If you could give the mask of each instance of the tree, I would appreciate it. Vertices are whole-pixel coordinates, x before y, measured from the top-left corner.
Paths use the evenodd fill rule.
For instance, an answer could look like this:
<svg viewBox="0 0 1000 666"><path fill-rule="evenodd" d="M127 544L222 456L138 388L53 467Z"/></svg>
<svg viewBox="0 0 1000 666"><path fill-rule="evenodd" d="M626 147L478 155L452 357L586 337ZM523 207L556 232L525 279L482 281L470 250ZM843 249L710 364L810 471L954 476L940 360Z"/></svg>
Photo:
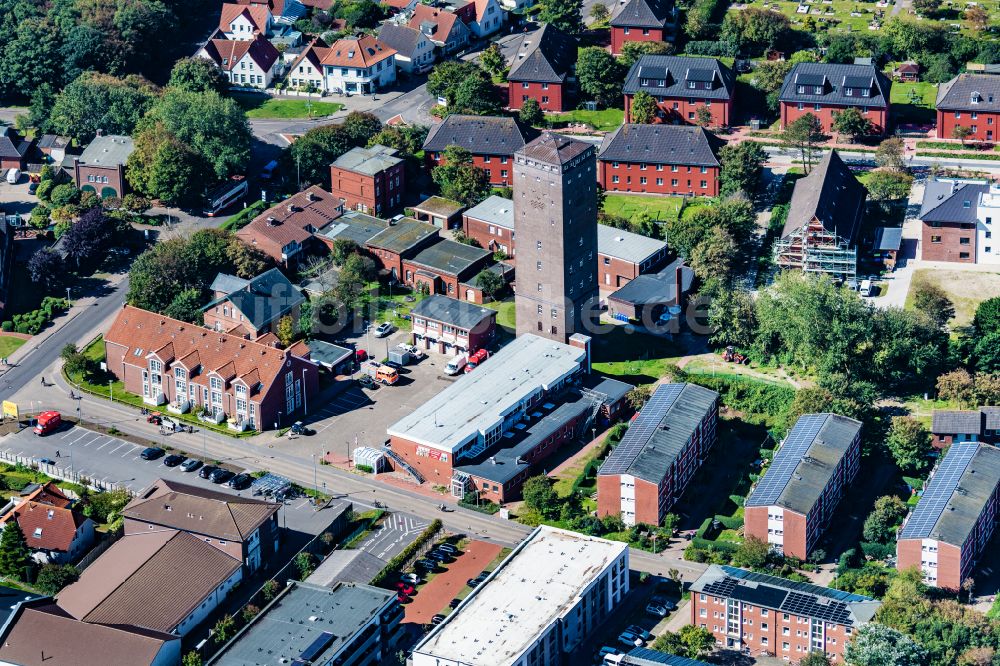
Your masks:
<svg viewBox="0 0 1000 666"><path fill-rule="evenodd" d="M217 643L222 644L229 640L235 631L235 620L230 614L226 613L217 621L213 628L212 633Z"/></svg>
<svg viewBox="0 0 1000 666"><path fill-rule="evenodd" d="M754 536L747 536L737 549L733 555L733 565L738 567L752 569L761 569L766 563L770 553L770 548L769 544Z"/></svg>
<svg viewBox="0 0 1000 666"><path fill-rule="evenodd" d="M715 227L708 231L691 251L688 263L696 275L702 276L703 292L714 293L719 289L728 287L732 276L732 268L738 255L738 247L733 237L725 228Z"/></svg>
<svg viewBox="0 0 1000 666"><path fill-rule="evenodd" d="M870 195L875 201L882 202L897 201L908 197L913 181L913 176L908 173L899 171L877 170L872 172L866 184Z"/></svg>
<svg viewBox="0 0 1000 666"><path fill-rule="evenodd" d="M682 215L667 221L666 228L666 239L671 249L682 257L690 257L692 251L715 223L714 215L707 209L700 209L689 215Z"/></svg>
<svg viewBox="0 0 1000 666"><path fill-rule="evenodd" d="M989 372L991 373L1000 371L1000 332L994 332L977 339L971 357L977 370L981 372Z"/></svg>
<svg viewBox="0 0 1000 666"><path fill-rule="evenodd" d="M374 28L386 17L384 6L371 0L352 0L335 7L334 15L344 20L350 29L369 29Z"/></svg>
<svg viewBox="0 0 1000 666"><path fill-rule="evenodd" d="M89 143L100 129L109 134L132 134L143 115L154 105L159 93L158 89L148 81L138 76L130 76L123 79L94 72L86 72L68 85L56 97L50 115L50 122L54 131L74 138L84 144Z"/></svg>
<svg viewBox="0 0 1000 666"><path fill-rule="evenodd" d="M798 662L799 666L831 666L830 660L823 652L811 652Z"/></svg>
<svg viewBox="0 0 1000 666"><path fill-rule="evenodd" d="M856 630L854 637L846 644L844 656L846 662L852 666L884 666L888 664L895 666L922 666L927 651L908 636L897 630L878 623L870 623Z"/></svg>
<svg viewBox="0 0 1000 666"><path fill-rule="evenodd" d="M902 171L905 165L904 148L904 143L901 137L891 137L880 142L875 154L875 160L877 165L882 168L897 171Z"/></svg>
<svg viewBox="0 0 1000 666"><path fill-rule="evenodd" d="M964 147L966 140L974 133L970 126L956 125L952 131L952 138L960 140Z"/></svg>
<svg viewBox="0 0 1000 666"><path fill-rule="evenodd" d="M72 565L45 564L39 572L35 584L39 589L45 593L53 596L58 592L68 585L78 580L79 574L76 568Z"/></svg>
<svg viewBox="0 0 1000 666"><path fill-rule="evenodd" d="M659 108L655 98L645 91L640 90L633 96L629 112L631 122L641 124L650 124L655 121L659 113Z"/></svg>
<svg viewBox="0 0 1000 666"><path fill-rule="evenodd" d="M898 496L883 496L876 500L873 509L864 522L863 531L863 537L865 541L879 543L894 543L896 528L901 524L907 513L907 507Z"/></svg>
<svg viewBox="0 0 1000 666"><path fill-rule="evenodd" d="M751 197L759 183L764 164L768 157L766 152L759 142L751 141L727 144L719 152L719 160L721 165L720 176L721 194L726 195L742 191Z"/></svg>
<svg viewBox="0 0 1000 666"><path fill-rule="evenodd" d="M461 202L464 206L473 206L487 198L490 192L489 178L484 171L474 165L471 153L467 149L454 145L446 147L443 157L443 163L435 167L432 171L432 180L441 189L441 195L446 198Z"/></svg>
<svg viewBox="0 0 1000 666"><path fill-rule="evenodd" d="M603 106L608 107L613 107L621 101L623 76L617 62L606 49L598 47L587 47L579 51L576 70L580 90Z"/></svg>
<svg viewBox="0 0 1000 666"><path fill-rule="evenodd" d="M354 143L351 137L341 125L321 125L309 130L295 141L287 150L291 161L303 182L317 184L326 183L330 177L330 164L353 147Z"/></svg>
<svg viewBox="0 0 1000 666"><path fill-rule="evenodd" d="M34 253L28 263L28 271L32 281L37 285L41 285L46 293L57 293L63 289L67 276L65 270L65 265L60 255L56 252L48 248L42 248Z"/></svg>
<svg viewBox="0 0 1000 666"><path fill-rule="evenodd" d="M973 390L975 398L975 404L984 405L995 405L1000 404L1000 374L994 373L977 373L974 378L974 385Z"/></svg>
<svg viewBox="0 0 1000 666"><path fill-rule="evenodd" d="M680 639L685 646L688 657L697 659L710 653L715 649L716 641L714 634L706 628L689 625L685 625L680 629L679 634Z"/></svg>
<svg viewBox="0 0 1000 666"><path fill-rule="evenodd" d="M682 657L687 657L687 647L685 643L681 638L679 634L669 631L665 631L657 636L651 646L653 650L667 653Z"/></svg>
<svg viewBox="0 0 1000 666"><path fill-rule="evenodd" d="M171 133L161 123L139 130L134 139L135 148L129 157L126 166L126 177L133 188L147 196L158 199L169 205L191 206L203 200L205 192L199 185L205 180L209 166L201 156Z"/></svg>
<svg viewBox="0 0 1000 666"><path fill-rule="evenodd" d="M203 666L203 660L199 652L192 650L185 654L181 662L181 666Z"/></svg>
<svg viewBox="0 0 1000 666"><path fill-rule="evenodd" d="M56 185L51 191L50 195L50 200L54 207L59 207L78 203L80 198L80 191L73 184L67 183Z"/></svg>
<svg viewBox="0 0 1000 666"><path fill-rule="evenodd" d="M627 71L636 62L644 55L667 55L673 52L673 46L665 42L653 41L626 41L621 47L621 52L617 60L623 71Z"/></svg>
<svg viewBox="0 0 1000 666"><path fill-rule="evenodd" d="M295 564L299 571L299 579L304 580L310 576L316 568L315 557L312 553L306 551L301 551L294 557Z"/></svg>
<svg viewBox="0 0 1000 666"><path fill-rule="evenodd" d="M695 121L697 125L704 127L709 126L712 122L712 115L710 109L705 106L701 106L696 109L695 116Z"/></svg>
<svg viewBox="0 0 1000 666"><path fill-rule="evenodd" d="M977 336L983 336L991 333L1000 332L1000 297L993 297L983 301L978 305L972 321L972 326L974 331Z"/></svg>
<svg viewBox="0 0 1000 666"><path fill-rule="evenodd" d="M630 408L636 411L640 410L648 401L652 394L652 386L647 384L642 384L630 390L626 394L626 401Z"/></svg>
<svg viewBox="0 0 1000 666"><path fill-rule="evenodd" d="M460 83L479 69L474 63L460 60L444 60L435 65L428 75L426 86L428 93L433 96L445 98L450 106L454 104L454 91Z"/></svg>
<svg viewBox="0 0 1000 666"><path fill-rule="evenodd" d="M411 158L421 150L429 130L426 126L414 125L404 126L384 126L381 131L369 140L368 146L381 145L397 149L403 156Z"/></svg>
<svg viewBox="0 0 1000 666"><path fill-rule="evenodd" d="M773 112L777 112L779 105L779 94L785 79L791 70L793 64L788 61L764 61L754 68L751 85L762 93L765 97L768 108Z"/></svg>
<svg viewBox="0 0 1000 666"><path fill-rule="evenodd" d="M168 86L172 88L198 93L212 91L222 94L228 91L229 83L223 71L210 59L198 57L189 57L178 60L171 71Z"/></svg>
<svg viewBox="0 0 1000 666"><path fill-rule="evenodd" d="M499 112L501 106L491 79L480 67L473 63L464 61L443 61L435 66L428 76L427 89L430 94L447 100L447 113L466 113L478 115L489 115Z"/></svg>
<svg viewBox="0 0 1000 666"><path fill-rule="evenodd" d="M529 98L523 101L519 114L519 120L523 123L530 126L540 126L544 121L544 114L538 102L533 98Z"/></svg>
<svg viewBox="0 0 1000 666"><path fill-rule="evenodd" d="M31 563L31 552L17 520L8 520L0 536L0 575L16 580L27 580L27 570Z"/></svg>
<svg viewBox="0 0 1000 666"><path fill-rule="evenodd" d="M917 14L925 17L929 17L937 13L940 8L940 0L914 0L913 7Z"/></svg>
<svg viewBox="0 0 1000 666"><path fill-rule="evenodd" d="M77 270L95 265L106 256L106 252L119 236L116 222L105 216L102 208L96 207L85 211L63 236L61 242L68 258L74 263Z"/></svg>
<svg viewBox="0 0 1000 666"><path fill-rule="evenodd" d="M582 17L582 0L544 0L538 15L539 21L556 26L562 31L572 35L582 32L584 27Z"/></svg>
<svg viewBox="0 0 1000 666"><path fill-rule="evenodd" d="M608 21L611 15L610 11L605 4L598 2L591 6L589 14L595 23L603 23Z"/></svg>
<svg viewBox="0 0 1000 666"><path fill-rule="evenodd" d="M944 290L939 286L931 282L925 277L919 275L912 283L911 289L913 294L912 303L914 309L924 314L938 326L943 328L955 315L955 306Z"/></svg>
<svg viewBox="0 0 1000 666"><path fill-rule="evenodd" d="M28 98L43 84L55 82L61 86L63 69L61 59L61 48L62 35L57 25L46 17L32 17L22 8L20 19L5 26L5 29L12 31L13 35L6 35L0 43L3 47L3 52L0 58L0 84L9 89L16 86L16 90ZM10 8L4 7L4 13L10 13Z"/></svg>
<svg viewBox="0 0 1000 666"><path fill-rule="evenodd" d="M936 386L939 398L957 403L961 407L973 404L974 388L973 377L967 370L960 368L941 375L937 379Z"/></svg>
<svg viewBox="0 0 1000 666"><path fill-rule="evenodd" d="M277 580L270 579L264 583L261 588L261 593L265 602L269 602L275 598L280 591L281 587Z"/></svg>
<svg viewBox="0 0 1000 666"><path fill-rule="evenodd" d="M714 332L710 338L711 343L717 345L733 345L742 349L747 349L753 344L756 331L756 314L754 297L745 289L737 289L729 292L718 293L711 301L709 309L709 324Z"/></svg>
<svg viewBox="0 0 1000 666"><path fill-rule="evenodd" d="M202 309L205 299L203 298L201 289L195 288L190 288L182 291L173 298L168 306L164 309L163 314L168 317L179 320L199 325L203 324L203 314Z"/></svg>
<svg viewBox="0 0 1000 666"><path fill-rule="evenodd" d="M558 515L559 509L559 500L548 477L543 474L529 478L524 483L522 489L522 496L527 507L531 510L546 518Z"/></svg>
<svg viewBox="0 0 1000 666"><path fill-rule="evenodd" d="M779 43L783 43L791 33L791 23L787 16L777 12L751 6L742 11L727 13L723 21L721 35L722 40L736 45L740 52L761 53L767 49L776 47Z"/></svg>
<svg viewBox="0 0 1000 666"><path fill-rule="evenodd" d="M279 319L276 334L283 348L289 347L294 340L296 333L295 321L291 316L285 315Z"/></svg>
<svg viewBox="0 0 1000 666"><path fill-rule="evenodd" d="M980 6L976 6L966 9L964 17L970 24L977 33L983 33L988 29L990 16L988 12Z"/></svg>
<svg viewBox="0 0 1000 666"><path fill-rule="evenodd" d="M74 344L70 343L65 345L61 351L60 356L64 363L64 370L71 375L76 375L84 373L88 368L90 363L88 358L78 350Z"/></svg>
<svg viewBox="0 0 1000 666"><path fill-rule="evenodd" d="M492 42L480 55L479 64L487 73L496 78L503 78L506 74L508 70L506 61L497 42Z"/></svg>
<svg viewBox="0 0 1000 666"><path fill-rule="evenodd" d="M484 295L493 300L499 292L504 288L505 284L503 278L496 272L484 268L474 279L474 284L483 291Z"/></svg>
<svg viewBox="0 0 1000 666"><path fill-rule="evenodd" d="M383 127L382 122L374 114L365 112L353 111L346 116L342 122L342 126L344 131L357 146L362 146L367 145L371 138L379 133Z"/></svg>
<svg viewBox="0 0 1000 666"><path fill-rule="evenodd" d="M811 170L817 144L822 140L822 125L819 119L813 113L808 113L787 124L780 136L783 144L800 152L802 162L807 173Z"/></svg>
<svg viewBox="0 0 1000 666"><path fill-rule="evenodd" d="M871 122L855 107L849 107L835 114L832 125L832 129L839 134L847 136L851 142L855 142L859 138L871 134L874 128Z"/></svg>
<svg viewBox="0 0 1000 666"><path fill-rule="evenodd" d="M912 474L926 469L929 464L929 455L932 449L931 442L931 435L920 422L910 416L893 416L891 426L886 441L887 446L895 461L904 474Z"/></svg>

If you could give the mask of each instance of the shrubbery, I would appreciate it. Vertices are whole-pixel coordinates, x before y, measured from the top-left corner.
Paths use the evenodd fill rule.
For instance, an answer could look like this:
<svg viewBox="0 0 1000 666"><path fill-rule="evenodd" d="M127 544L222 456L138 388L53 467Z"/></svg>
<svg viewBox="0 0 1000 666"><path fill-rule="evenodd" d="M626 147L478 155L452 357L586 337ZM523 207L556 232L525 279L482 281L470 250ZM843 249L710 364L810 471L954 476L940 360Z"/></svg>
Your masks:
<svg viewBox="0 0 1000 666"><path fill-rule="evenodd" d="M39 308L30 312L14 315L11 321L4 321L2 330L31 335L36 335L51 321L69 308L69 303L66 299L47 296L43 299Z"/></svg>

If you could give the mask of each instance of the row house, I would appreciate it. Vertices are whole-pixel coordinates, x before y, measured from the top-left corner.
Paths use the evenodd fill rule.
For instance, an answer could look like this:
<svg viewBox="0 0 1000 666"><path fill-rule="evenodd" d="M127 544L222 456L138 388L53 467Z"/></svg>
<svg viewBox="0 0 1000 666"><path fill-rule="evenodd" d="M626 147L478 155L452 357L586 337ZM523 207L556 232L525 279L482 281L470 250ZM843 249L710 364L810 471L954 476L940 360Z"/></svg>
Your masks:
<svg viewBox="0 0 1000 666"><path fill-rule="evenodd" d="M812 114L818 118L824 132L831 132L836 115L848 108L856 108L871 123L873 135L884 135L888 132L891 82L874 64L845 64L808 62L796 64L786 77L779 95L781 129L786 128L790 123L807 114Z"/></svg>
<svg viewBox="0 0 1000 666"><path fill-rule="evenodd" d="M974 410L935 410L932 415L931 432L933 436L932 442L935 448L942 449L959 442L983 442L993 444L1000 443L1000 407L990 406L984 406Z"/></svg>
<svg viewBox="0 0 1000 666"><path fill-rule="evenodd" d="M982 74L964 73L939 86L936 102L937 115L936 136L943 139L955 138L955 129L961 127L971 131L967 138L975 141L994 142L1000 135L1000 77L995 74Z"/></svg>
<svg viewBox="0 0 1000 666"><path fill-rule="evenodd" d="M317 186L312 186L263 212L236 233L237 238L268 256L278 264L288 267L296 265L309 253L323 248L316 235L321 233L342 215L343 208L339 198Z"/></svg>
<svg viewBox="0 0 1000 666"><path fill-rule="evenodd" d="M454 145L464 148L472 154L474 165L487 173L491 185L509 187L513 181L513 155L537 135L537 131L522 125L513 117L482 116L451 114L440 123L432 127L423 145L428 168L442 164L447 147Z"/></svg>
<svg viewBox="0 0 1000 666"><path fill-rule="evenodd" d="M487 346L494 338L496 326L496 311L447 296L436 294L423 299L411 309L412 335L412 343L422 349L432 350L449 356L459 353L472 353Z"/></svg>
<svg viewBox="0 0 1000 666"><path fill-rule="evenodd" d="M402 260L401 282L419 292L431 294L443 294L473 302L483 302L482 290L474 284L474 278L492 262L492 253L484 249L446 239L440 239Z"/></svg>
<svg viewBox="0 0 1000 666"><path fill-rule="evenodd" d="M813 652L824 654L835 664L842 663L845 647L859 629L873 620L881 602L868 597L737 568L712 564L691 586L690 624L712 631L719 647L748 654L754 657L773 656L795 664Z"/></svg>
<svg viewBox="0 0 1000 666"><path fill-rule="evenodd" d="M703 124L715 127L726 127L734 123L733 107L736 83L733 71L717 59L658 55L644 55L635 62L627 74L623 88L625 100L625 123L631 122L631 104L636 93L642 91L650 95L656 100L659 109L657 121L672 124ZM707 113L708 123L702 122L703 108Z"/></svg>
<svg viewBox="0 0 1000 666"><path fill-rule="evenodd" d="M745 504L745 533L769 544L773 550L784 555L807 559L830 523L846 488L857 474L860 458L861 422L835 414L807 414L800 417L779 448L767 470L755 486Z"/></svg>
<svg viewBox="0 0 1000 666"><path fill-rule="evenodd" d="M383 271L388 272L392 280L400 281L404 280L403 269L403 262L441 240L438 229L432 225L408 218L404 219L371 236L364 245Z"/></svg>
<svg viewBox="0 0 1000 666"><path fill-rule="evenodd" d="M568 109L568 81L573 77L577 56L577 41L552 24L544 24L539 28L523 35L510 56L508 64L508 109L519 110L528 99L534 99L543 111L559 112Z"/></svg>
<svg viewBox="0 0 1000 666"><path fill-rule="evenodd" d="M500 31L505 21L505 11L499 0L472 0L471 4L474 10L472 19L466 23L474 35L480 39L485 39Z"/></svg>
<svg viewBox="0 0 1000 666"><path fill-rule="evenodd" d="M897 533L897 568L901 571L915 568L920 571L925 584L955 593L966 587L966 582L974 576L976 567L991 541L995 531L1000 501L1000 448L974 441L957 441L948 450L926 483L918 503Z"/></svg>
<svg viewBox="0 0 1000 666"><path fill-rule="evenodd" d="M378 40L396 52L395 59L398 69L410 74L421 74L431 69L435 60L435 45L426 35L419 30L405 25L400 25L387 21L379 29Z"/></svg>
<svg viewBox="0 0 1000 666"><path fill-rule="evenodd" d="M144 403L152 406L167 405L169 411L181 413L194 409L217 423L225 422L236 431L274 429L307 412L309 401L318 392L318 369L299 345L285 351L241 337L218 332L126 305L119 312L104 338L108 370L123 382L126 391L141 397Z"/></svg>
<svg viewBox="0 0 1000 666"><path fill-rule="evenodd" d="M380 145L368 147L354 147L336 159L331 165L331 193L338 198L344 208L372 214L378 217L385 217L401 207L403 192L405 188L405 163L396 149Z"/></svg>
<svg viewBox="0 0 1000 666"><path fill-rule="evenodd" d="M228 40L245 41L251 41L258 35L268 36L271 28L273 17L267 5L260 4L244 5L233 3L222 3L218 29Z"/></svg>
<svg viewBox="0 0 1000 666"><path fill-rule="evenodd" d="M604 191L713 197L719 194L719 179L721 168L717 155L723 142L702 127L649 124L624 124L603 139L598 156L598 181Z"/></svg>
<svg viewBox="0 0 1000 666"><path fill-rule="evenodd" d="M677 25L677 8L672 0L622 0L610 19L611 37L611 53L616 56L621 55L625 42L654 42L665 43L674 41Z"/></svg>
<svg viewBox="0 0 1000 666"><path fill-rule="evenodd" d="M992 264L1000 263L1000 243L994 239L994 221L1000 225L1000 185L980 180L945 178L935 178L928 181L925 187L919 218L921 222L921 258L926 261L939 261L963 263Z"/></svg>
<svg viewBox="0 0 1000 666"><path fill-rule="evenodd" d="M487 199L464 212L462 218L462 230L467 237L476 241L482 247L496 253L500 253L506 257L504 261L513 262L516 255L513 204L512 200L492 194Z"/></svg>
<svg viewBox="0 0 1000 666"><path fill-rule="evenodd" d="M694 384L660 384L635 418L621 441L599 468L597 478L597 516L620 516L626 525L646 524L658 526L674 504L681 496L717 439L719 393Z"/></svg>
<svg viewBox="0 0 1000 666"><path fill-rule="evenodd" d="M279 71L281 58L280 53L262 33L256 33L249 39L228 39L219 31L197 51L196 56L211 60L221 69L229 82L235 87L264 89L268 88Z"/></svg>
<svg viewBox="0 0 1000 666"><path fill-rule="evenodd" d="M305 301L305 296L277 268L273 268L249 280L222 273L217 275L210 287L213 294L212 300L202 308L204 325L216 331L220 331L258 341L269 333L276 336L280 320L288 315L297 324L299 319L301 306Z"/></svg>
<svg viewBox="0 0 1000 666"><path fill-rule="evenodd" d="M443 56L453 55L462 50L470 43L472 33L470 29L457 13L436 8L419 2L415 6L406 26L417 30L439 48Z"/></svg>

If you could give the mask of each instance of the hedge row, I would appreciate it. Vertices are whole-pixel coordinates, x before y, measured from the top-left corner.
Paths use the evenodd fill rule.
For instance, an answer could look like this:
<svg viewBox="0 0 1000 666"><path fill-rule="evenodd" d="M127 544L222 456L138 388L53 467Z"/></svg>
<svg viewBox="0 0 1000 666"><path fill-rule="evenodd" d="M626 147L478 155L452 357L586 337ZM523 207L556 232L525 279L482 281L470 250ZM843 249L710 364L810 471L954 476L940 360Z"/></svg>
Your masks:
<svg viewBox="0 0 1000 666"><path fill-rule="evenodd" d="M960 159L977 160L984 160L993 161L1000 160L1000 153L991 153L981 154L979 153L972 155L960 152L940 152L935 151L931 152L920 152L919 157L934 157Z"/></svg>
<svg viewBox="0 0 1000 666"><path fill-rule="evenodd" d="M12 321L5 321L0 324L0 329L6 332L14 331L22 334L35 335L39 333L46 324L69 308L69 303L66 299L46 296L38 309L26 313L14 315Z"/></svg>
<svg viewBox="0 0 1000 666"><path fill-rule="evenodd" d="M415 540L396 556L390 560L382 570L372 579L371 584L378 586L385 582L390 574L403 568L416 555L420 548L433 538L436 533L441 530L443 525L440 519L435 519Z"/></svg>

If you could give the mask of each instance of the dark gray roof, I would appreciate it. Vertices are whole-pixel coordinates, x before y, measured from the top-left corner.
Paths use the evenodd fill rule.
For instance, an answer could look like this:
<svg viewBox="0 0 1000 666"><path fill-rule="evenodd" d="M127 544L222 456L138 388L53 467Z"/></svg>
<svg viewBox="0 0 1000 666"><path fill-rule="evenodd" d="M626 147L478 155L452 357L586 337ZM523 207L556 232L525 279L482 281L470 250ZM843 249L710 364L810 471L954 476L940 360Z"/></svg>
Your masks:
<svg viewBox="0 0 1000 666"><path fill-rule="evenodd" d="M800 417L783 442L766 472L756 485L746 503L746 507L763 506L780 506L806 516L822 495L838 465L860 434L861 425L859 421L835 414L807 414Z"/></svg>
<svg viewBox="0 0 1000 666"><path fill-rule="evenodd" d="M610 21L610 26L615 27L664 28L674 20L674 4L672 0L628 0L614 15Z"/></svg>
<svg viewBox="0 0 1000 666"><path fill-rule="evenodd" d="M348 210L318 234L329 241L340 240L350 240L362 247L376 235L389 227L389 222L357 211Z"/></svg>
<svg viewBox="0 0 1000 666"><path fill-rule="evenodd" d="M975 223L977 218L978 203L981 195L989 192L989 183L954 180L943 180L936 179L926 182L919 217L923 222L962 223Z"/></svg>
<svg viewBox="0 0 1000 666"><path fill-rule="evenodd" d="M420 251L411 259L412 263L449 275L460 276L492 253L485 249L449 240L442 240Z"/></svg>
<svg viewBox="0 0 1000 666"><path fill-rule="evenodd" d="M527 158L550 164L564 164L582 155L595 152L594 146L590 143L552 132L546 131L519 150L518 154Z"/></svg>
<svg viewBox="0 0 1000 666"><path fill-rule="evenodd" d="M351 349L320 340L310 340L307 344L310 351L310 358L311 360L329 368L335 367L347 359L353 356L354 352Z"/></svg>
<svg viewBox="0 0 1000 666"><path fill-rule="evenodd" d="M355 147L345 153L335 160L332 165L347 170L365 175L373 176L399 164L403 161L398 155L397 149L380 145L375 145L370 147Z"/></svg>
<svg viewBox="0 0 1000 666"><path fill-rule="evenodd" d="M635 387L619 380L593 375L588 375L584 380L584 384L587 389L596 393L607 396L608 402L613 403L618 401L625 397L626 394Z"/></svg>
<svg viewBox="0 0 1000 666"><path fill-rule="evenodd" d="M577 61L577 42L553 25L544 23L540 29L524 34L513 53L509 64L510 70L507 76L508 81L554 83L562 83Z"/></svg>
<svg viewBox="0 0 1000 666"><path fill-rule="evenodd" d="M631 95L642 90L656 97L676 97L721 100L731 99L735 89L735 79L732 70L716 59L679 56L655 55L645 55L635 62L626 77L623 92ZM705 84L706 72L712 72L707 90ZM694 82L695 88L689 88L689 82Z"/></svg>
<svg viewBox="0 0 1000 666"><path fill-rule="evenodd" d="M656 666L660 665L673 666L709 666L707 662L674 655L646 648L634 648L627 653L620 663L623 666Z"/></svg>
<svg viewBox="0 0 1000 666"><path fill-rule="evenodd" d="M231 302L249 321L254 327L259 329L287 313L305 301L305 297L276 267L250 280L247 285L209 303L204 309L210 308L225 300ZM221 284L218 277L213 285Z"/></svg>
<svg viewBox="0 0 1000 666"><path fill-rule="evenodd" d="M796 64L785 79L778 99L783 102L796 103L801 102L812 104L818 103L865 107L889 107L891 82L874 65L865 65L809 62ZM816 94L813 89L819 85L823 90ZM863 96L863 90L868 90L868 97ZM805 90L800 92L800 86L805 86ZM847 90L853 91L849 96Z"/></svg>
<svg viewBox="0 0 1000 666"><path fill-rule="evenodd" d="M432 225L407 218L387 228L370 238L367 243L369 246L387 250L399 254L415 246L428 237L438 235L438 229Z"/></svg>
<svg viewBox="0 0 1000 666"><path fill-rule="evenodd" d="M60 149L68 147L71 143L71 139L63 136L51 134L43 134L38 141L37 145L39 149L49 148Z"/></svg>
<svg viewBox="0 0 1000 666"><path fill-rule="evenodd" d="M30 142L23 139L12 127L5 127L0 128L0 158L13 159L22 159L25 155L30 146Z"/></svg>
<svg viewBox="0 0 1000 666"><path fill-rule="evenodd" d="M309 584L326 586L330 587L338 583L351 583L368 584L386 566L387 562L366 551L353 549L339 550L332 551L309 577L304 581Z"/></svg>
<svg viewBox="0 0 1000 666"><path fill-rule="evenodd" d="M939 86L936 102L936 108L940 110L955 111L969 110L968 111L996 112L1000 111L1000 77L995 74L976 74L964 73ZM978 95L978 103L973 103L974 95Z"/></svg>
<svg viewBox="0 0 1000 666"><path fill-rule="evenodd" d="M931 432L935 434L973 434L977 435L981 434L983 427L983 413L979 410L934 410L932 417Z"/></svg>
<svg viewBox="0 0 1000 666"><path fill-rule="evenodd" d="M381 27L378 34L378 40L395 50L402 56L407 57L412 57L419 43L425 37L419 30L403 25L398 25L386 20Z"/></svg>
<svg viewBox="0 0 1000 666"><path fill-rule="evenodd" d="M983 412L984 418L984 428L987 430L1000 430L1000 407L991 406L989 407L982 407L979 409Z"/></svg>
<svg viewBox="0 0 1000 666"><path fill-rule="evenodd" d="M736 599L754 605L854 627L862 625L872 620L881 603L868 597L806 583L798 582L729 566L712 564L691 586L690 591L719 597Z"/></svg>
<svg viewBox="0 0 1000 666"><path fill-rule="evenodd" d="M487 308L439 294L435 294L423 299L412 308L410 312L411 317L420 317L449 324L463 330L474 330L482 321L496 317L496 311Z"/></svg>
<svg viewBox="0 0 1000 666"><path fill-rule="evenodd" d="M829 152L809 174L795 183L788 213L782 236L786 237L817 218L824 228L851 243L858 232L868 191L854 176L841 159L836 150Z"/></svg>
<svg viewBox="0 0 1000 666"><path fill-rule="evenodd" d="M873 249L876 251L886 251L899 250L901 245L901 235L902 229L899 227L879 227L876 231L876 236Z"/></svg>
<svg viewBox="0 0 1000 666"><path fill-rule="evenodd" d="M510 155L524 147L527 142L536 135L530 128L522 127L514 118L506 117L451 114L439 124L433 125L423 145L424 151L443 152L449 145L458 145L475 154Z"/></svg>
<svg viewBox="0 0 1000 666"><path fill-rule="evenodd" d="M210 291L215 292L219 292L225 294L229 294L249 286L251 281L240 277L219 272L213 281L210 287Z"/></svg>
<svg viewBox="0 0 1000 666"><path fill-rule="evenodd" d="M719 162L715 154L722 142L713 134L700 126L654 124L623 124L612 133L605 136L597 158L604 161L719 167Z"/></svg>
<svg viewBox="0 0 1000 666"><path fill-rule="evenodd" d="M15 616L20 606L46 598L47 597L5 586L0 586L0 635L6 635L6 629L8 624Z"/></svg>
<svg viewBox="0 0 1000 666"><path fill-rule="evenodd" d="M707 415L717 408L719 393L694 384L661 384L656 389L650 399L633 421L622 440L601 466L598 475L615 475L628 474L656 484L661 482L678 456Z"/></svg>
<svg viewBox="0 0 1000 666"><path fill-rule="evenodd" d="M683 263L683 259L677 259L669 265L656 273L640 275L610 295L609 299L638 306L645 305L670 304L674 302L676 282L676 268L681 265L682 271L682 294L690 291L695 276L694 271Z"/></svg>

